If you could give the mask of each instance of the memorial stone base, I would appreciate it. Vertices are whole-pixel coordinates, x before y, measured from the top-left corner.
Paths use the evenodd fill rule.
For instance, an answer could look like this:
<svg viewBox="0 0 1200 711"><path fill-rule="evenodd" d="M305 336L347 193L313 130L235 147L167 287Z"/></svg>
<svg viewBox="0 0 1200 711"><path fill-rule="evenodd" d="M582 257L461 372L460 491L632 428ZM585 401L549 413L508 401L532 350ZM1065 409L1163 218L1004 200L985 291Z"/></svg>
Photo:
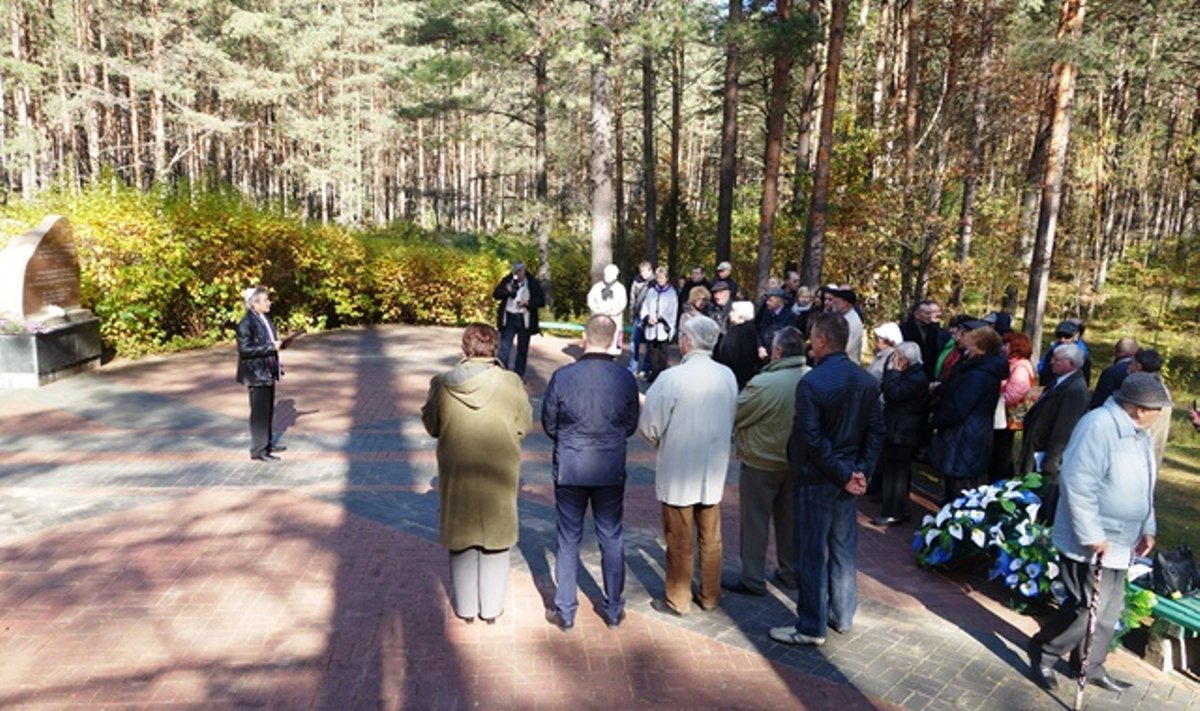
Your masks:
<svg viewBox="0 0 1200 711"><path fill-rule="evenodd" d="M101 361L101 343L98 318L90 314L80 317L73 317L70 321L48 327L45 331L38 333L0 334L0 389L35 388L78 373L99 368Z"/></svg>

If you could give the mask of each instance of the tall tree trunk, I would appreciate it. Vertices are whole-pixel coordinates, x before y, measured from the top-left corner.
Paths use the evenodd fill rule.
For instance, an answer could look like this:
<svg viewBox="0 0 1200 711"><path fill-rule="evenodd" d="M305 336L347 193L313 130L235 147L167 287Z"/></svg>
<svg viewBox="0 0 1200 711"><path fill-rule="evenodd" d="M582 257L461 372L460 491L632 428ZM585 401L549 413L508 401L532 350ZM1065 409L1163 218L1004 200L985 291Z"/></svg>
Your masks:
<svg viewBox="0 0 1200 711"><path fill-rule="evenodd" d="M827 57L818 149L814 168L812 197L805 233L805 250L801 270L801 283L810 285L822 283L825 229L827 213L829 184L833 145L833 127L842 59L845 29L848 12L849 0L832 0L832 4L827 49Z"/></svg>
<svg viewBox="0 0 1200 711"><path fill-rule="evenodd" d="M917 302L917 267L914 261L919 259L917 244L923 231L918 219L917 190L917 136L920 96L919 71L921 66L920 57L920 0L908 0L906 31L905 78L904 163L904 206L905 236L901 250L901 303L907 308Z"/></svg>
<svg viewBox="0 0 1200 711"><path fill-rule="evenodd" d="M552 211L548 198L547 140L548 132L548 71L546 54L543 50L537 52L533 59L535 77L533 98L534 108L534 185L535 205L533 227L537 242L539 263L537 276L543 288L548 307L553 308L554 294L552 274L550 263L550 238Z"/></svg>
<svg viewBox="0 0 1200 711"><path fill-rule="evenodd" d="M729 20L726 31L726 60L724 80L723 103L716 237L716 259L717 263L731 259L731 230L733 203L737 172L738 117L738 85L740 73L740 34L744 16L742 0L730 0L729 5Z"/></svg>
<svg viewBox="0 0 1200 711"><path fill-rule="evenodd" d="M654 54L652 45L648 42L643 45L641 66L642 74L642 167L645 198L644 204L645 260L657 266L657 237L656 233L657 203L657 190L656 173L657 163L654 136L656 105L656 74L654 66ZM652 0L644 0L643 5L644 14L648 14L652 7Z"/></svg>
<svg viewBox="0 0 1200 711"><path fill-rule="evenodd" d="M804 69L799 91L800 106L797 124L797 138L795 152L795 165L792 184L793 191L790 211L793 217L798 218L803 214L807 205L805 189L805 182L810 176L809 168L811 163L813 122L816 105L819 59L813 51L813 56ZM808 0L808 12L814 27L819 29L821 22L821 0Z"/></svg>
<svg viewBox="0 0 1200 711"><path fill-rule="evenodd" d="M1077 67L1070 59L1056 61L1051 72L1055 79L1054 104L1044 180L1024 315L1024 331L1030 338L1033 345L1035 358L1040 355L1040 350L1051 256L1053 251L1059 210L1061 204L1063 179L1070 129L1070 113L1075 90ZM1073 43L1080 37L1086 9L1086 0L1063 0L1057 34L1059 45Z"/></svg>
<svg viewBox="0 0 1200 711"><path fill-rule="evenodd" d="M12 91L13 101L17 122L17 136L25 145L25 150L20 163L21 187L23 201L32 201L37 191L38 145L38 129L34 124L31 92L28 84L18 80L14 80ZM10 11L11 53L14 62L18 67L24 61L23 42L25 23L23 16L21 3L12 3Z"/></svg>
<svg viewBox="0 0 1200 711"><path fill-rule="evenodd" d="M628 238L625 196L624 129L623 93L624 83L624 73L618 70L613 75L613 99L612 104L613 116L614 156L614 200L615 236L614 262L620 266L624 275L631 271L628 256L627 242ZM614 20L613 55L619 56L622 48L621 33L624 21L623 16L619 10Z"/></svg>
<svg viewBox="0 0 1200 711"><path fill-rule="evenodd" d="M665 216L667 223L668 268L672 274L680 274L679 255L679 225L681 213L681 197L680 170L682 131L683 75L684 50L677 28L671 47L671 92L672 96L671 111L670 162L668 202Z"/></svg>
<svg viewBox="0 0 1200 711"><path fill-rule="evenodd" d="M167 174L165 100L161 88L166 82L163 60L161 21L159 0L150 0L151 30L151 57L157 84L151 90L151 120L154 140L153 149L154 180L164 186L167 184L168 178Z"/></svg>
<svg viewBox="0 0 1200 711"><path fill-rule="evenodd" d="M774 224L778 202L778 179L781 161L784 126L791 86L790 73L794 58L793 46L788 42L777 42L773 48L774 55L770 97L767 116L763 176L758 235L757 266L755 276L756 291L760 293L765 289L773 261ZM791 0L778 0L776 7L778 22L785 25L791 21Z"/></svg>
<svg viewBox="0 0 1200 711"><path fill-rule="evenodd" d="M141 150L141 131L140 102L137 88L131 75L127 74L125 78L127 94L130 148L129 155L129 161L132 166L135 186L140 189L146 189ZM132 30L127 27L124 34L126 59L132 64L135 60L134 43Z"/></svg>
<svg viewBox="0 0 1200 711"><path fill-rule="evenodd" d="M969 261L973 237L974 209L984 157L984 136L986 129L988 88L993 36L993 22L991 0L983 0L981 11L979 58L975 76L970 151L963 179L963 195L960 213L958 243L956 254L959 272L955 282L950 302L956 306L962 304L963 277Z"/></svg>
<svg viewBox="0 0 1200 711"><path fill-rule="evenodd" d="M611 6L609 0L596 0L594 26L597 38L594 49L598 55L591 68L591 152L589 164L589 175L591 187L591 281L598 281L602 276L604 268L612 262L612 237L613 191L611 176L612 150L612 98L610 70L611 66Z"/></svg>

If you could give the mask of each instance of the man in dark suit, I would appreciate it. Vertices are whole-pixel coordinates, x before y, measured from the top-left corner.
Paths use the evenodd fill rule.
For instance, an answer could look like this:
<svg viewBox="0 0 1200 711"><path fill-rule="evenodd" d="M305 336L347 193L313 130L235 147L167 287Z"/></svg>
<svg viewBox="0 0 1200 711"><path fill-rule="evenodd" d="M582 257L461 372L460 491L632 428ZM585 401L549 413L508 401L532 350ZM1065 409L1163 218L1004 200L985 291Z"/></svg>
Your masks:
<svg viewBox="0 0 1200 711"><path fill-rule="evenodd" d="M251 437L250 458L257 461L279 461L273 452L285 449L274 443L272 425L276 383L282 374L278 352L285 343L279 338L268 316L271 306L268 290L264 285L246 289L243 295L247 311L236 327L238 353L237 382L247 386L249 393L250 412L249 423Z"/></svg>
<svg viewBox="0 0 1200 711"><path fill-rule="evenodd" d="M776 333L786 327L795 326L796 316L786 304L787 293L782 289L774 288L766 291L766 300L757 318L759 339L758 354L760 362L765 363L769 357Z"/></svg>
<svg viewBox="0 0 1200 711"><path fill-rule="evenodd" d="M1091 399L1090 409L1095 409L1103 405L1108 398L1119 389L1121 384L1129 373L1129 366L1138 350L1137 341L1131 337L1124 337L1118 340L1114 348L1114 363L1101 373Z"/></svg>
<svg viewBox="0 0 1200 711"><path fill-rule="evenodd" d="M1084 352L1074 343L1063 343L1056 348L1049 364L1055 378L1028 412L1025 419L1019 473L1036 471L1044 474L1043 503L1039 515L1052 524L1057 498L1057 478L1065 449L1076 424L1088 410L1090 395L1081 369L1084 362Z"/></svg>
<svg viewBox="0 0 1200 711"><path fill-rule="evenodd" d="M524 378L531 335L539 333L538 309L546 305L544 293L537 279L529 278L523 261L514 261L512 265L510 274L504 277L494 290L493 297L498 301L497 326L500 336L497 358L505 368ZM517 341L517 353L513 365L509 361L514 335Z"/></svg>
<svg viewBox="0 0 1200 711"><path fill-rule="evenodd" d="M604 595L604 616L609 627L616 628L625 616L623 591L625 579L623 543L623 503L626 475L626 439L636 432L639 414L639 394L635 379L608 351L616 330L615 322L606 315L593 315L585 325L585 352L578 362L560 368L552 376L543 398L541 421L546 434L554 443L553 468L557 529L556 570L557 590L553 609L546 611L546 620L565 631L573 628L577 606L577 576L584 517L590 501L600 550Z"/></svg>
<svg viewBox="0 0 1200 711"><path fill-rule="evenodd" d="M795 479L794 502L794 539L797 552L795 569L798 586L796 622L769 630L770 639L786 644L823 645L827 627L846 633L852 626L857 604L856 575L857 499L864 494L882 448L885 432L878 381L864 369L853 363L845 351L850 327L840 313L824 312L813 317L810 337L815 366L797 385L793 428L787 446L789 465Z"/></svg>
<svg viewBox="0 0 1200 711"><path fill-rule="evenodd" d="M920 346L923 366L928 380L932 382L936 380L936 367L939 356L950 338L950 332L940 326L941 309L936 301L927 299L919 303L908 320L903 323L900 328L904 340L915 342Z"/></svg>

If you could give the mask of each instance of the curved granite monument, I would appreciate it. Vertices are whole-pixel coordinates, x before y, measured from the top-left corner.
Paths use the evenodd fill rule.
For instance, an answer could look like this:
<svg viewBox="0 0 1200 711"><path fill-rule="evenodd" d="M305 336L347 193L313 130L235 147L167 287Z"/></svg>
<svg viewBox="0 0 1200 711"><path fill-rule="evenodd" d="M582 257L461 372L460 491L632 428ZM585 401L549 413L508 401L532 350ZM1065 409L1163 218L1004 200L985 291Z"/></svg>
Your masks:
<svg viewBox="0 0 1200 711"><path fill-rule="evenodd" d="M70 223L65 217L52 215L45 218L37 228L13 239L0 253L0 321L5 322L5 328L0 329L0 388L36 387L81 371L100 367L101 349L98 319L80 304L80 266Z"/></svg>

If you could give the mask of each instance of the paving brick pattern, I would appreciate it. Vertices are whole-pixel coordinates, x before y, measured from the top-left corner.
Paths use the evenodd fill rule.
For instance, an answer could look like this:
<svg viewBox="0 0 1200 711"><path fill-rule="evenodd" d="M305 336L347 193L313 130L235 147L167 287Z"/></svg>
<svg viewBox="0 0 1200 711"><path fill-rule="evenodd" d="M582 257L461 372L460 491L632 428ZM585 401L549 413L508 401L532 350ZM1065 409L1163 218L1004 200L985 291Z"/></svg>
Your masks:
<svg viewBox="0 0 1200 711"><path fill-rule="evenodd" d="M853 631L831 635L822 648L793 648L772 643L765 632L793 617L788 591L773 587L766 598L725 595L719 610L669 620L651 611L648 601L662 594L664 555L653 485L654 451L632 441L626 503L628 619L618 631L609 631L592 608L601 599L599 557L590 534L585 539L577 629L565 634L543 622L542 611L553 595L554 521L549 442L536 426L525 444L520 502L521 540L514 550L507 611L496 625L464 625L449 610L446 552L438 545L435 445L420 426L419 411L430 377L455 362L459 330L397 327L353 330L307 337L284 355L288 375L278 390L277 423L289 448L281 464L265 465L247 460L246 392L231 381L236 357L229 347L117 365L41 389L0 394L0 709L255 708L300 709L957 709L1069 709L1072 690L1043 694L1025 678L1024 643L1036 624L1005 609L991 588L975 589L971 582L915 569L907 543L912 529L877 530L860 518L860 609ZM1121 696L1089 689L1088 709L1200 709L1196 685L1178 676L1159 674L1123 652L1113 656L1109 668L1136 685ZM528 387L535 404L549 374L579 351L572 341L539 337L534 341ZM737 466L733 466L722 512L726 565L737 567Z"/></svg>

